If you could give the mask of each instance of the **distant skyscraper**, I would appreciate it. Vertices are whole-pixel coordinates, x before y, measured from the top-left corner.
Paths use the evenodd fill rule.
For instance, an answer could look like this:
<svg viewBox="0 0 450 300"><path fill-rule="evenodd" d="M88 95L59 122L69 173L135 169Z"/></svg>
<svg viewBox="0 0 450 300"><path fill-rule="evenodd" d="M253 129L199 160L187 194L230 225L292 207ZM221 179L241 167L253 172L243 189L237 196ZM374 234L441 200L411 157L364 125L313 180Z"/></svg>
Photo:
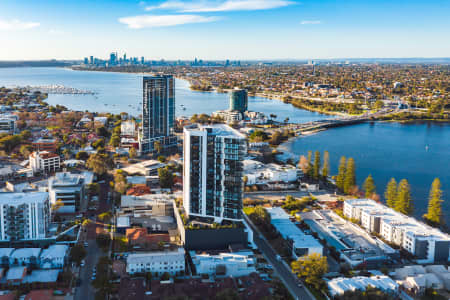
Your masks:
<svg viewBox="0 0 450 300"><path fill-rule="evenodd" d="M248 98L247 91L243 89L239 89L235 88L235 89L231 91L230 96L229 110L235 110L240 112L243 113L248 110Z"/></svg>
<svg viewBox="0 0 450 300"><path fill-rule="evenodd" d="M184 134L183 153L184 157L183 180L183 206L188 216L213 217L217 223L224 219L231 220L240 220L242 216L242 194L244 186L243 179L243 160L247 150L245 137L235 129L223 124L218 124L209 126L193 125L184 127Z"/></svg>
<svg viewBox="0 0 450 300"><path fill-rule="evenodd" d="M114 65L117 64L117 53L113 52L111 53L110 54L110 58L109 63L110 65Z"/></svg>
<svg viewBox="0 0 450 300"><path fill-rule="evenodd" d="M90 64L94 64L94 57L92 56L90 56Z"/></svg>
<svg viewBox="0 0 450 300"><path fill-rule="evenodd" d="M127 61L126 54L126 52L123 57L123 60L125 64Z"/></svg>
<svg viewBox="0 0 450 300"><path fill-rule="evenodd" d="M142 65L145 64L145 60L143 55L141 58L141 63Z"/></svg>
<svg viewBox="0 0 450 300"><path fill-rule="evenodd" d="M172 75L155 76L143 77L143 81L142 126L142 130L140 138L140 151L143 153L155 152L155 142L159 142L161 146L165 148L176 145L176 136L174 136L175 108L175 94L174 79Z"/></svg>
<svg viewBox="0 0 450 300"><path fill-rule="evenodd" d="M89 64L89 60L86 56L84 59L84 63L85 65Z"/></svg>

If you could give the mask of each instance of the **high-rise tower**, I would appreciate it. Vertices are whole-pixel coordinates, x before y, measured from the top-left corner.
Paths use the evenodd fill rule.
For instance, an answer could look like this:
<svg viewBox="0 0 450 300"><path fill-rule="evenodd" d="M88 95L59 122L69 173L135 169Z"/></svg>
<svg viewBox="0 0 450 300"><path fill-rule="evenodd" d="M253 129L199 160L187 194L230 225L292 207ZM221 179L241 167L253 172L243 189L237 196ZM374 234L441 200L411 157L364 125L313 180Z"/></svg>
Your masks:
<svg viewBox="0 0 450 300"><path fill-rule="evenodd" d="M247 150L245 136L229 126L220 124L206 126L194 125L184 127L184 138L183 153L184 157L183 196L183 206L188 216L210 217L219 223L223 220L242 220L242 195L244 186L243 179L243 160Z"/></svg>
<svg viewBox="0 0 450 300"><path fill-rule="evenodd" d="M159 75L155 76L147 76L143 77L143 91L142 114L142 124L140 136L140 152L147 153L156 151L155 142L158 142L162 149L176 145L176 137L174 134L175 110L175 100L174 79L172 75Z"/></svg>

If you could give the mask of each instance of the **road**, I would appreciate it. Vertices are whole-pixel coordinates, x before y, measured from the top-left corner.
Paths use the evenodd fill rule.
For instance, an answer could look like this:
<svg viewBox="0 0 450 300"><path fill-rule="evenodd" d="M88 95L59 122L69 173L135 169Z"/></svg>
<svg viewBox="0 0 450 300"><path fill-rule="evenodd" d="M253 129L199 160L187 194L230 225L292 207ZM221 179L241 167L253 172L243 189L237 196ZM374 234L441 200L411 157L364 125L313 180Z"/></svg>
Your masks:
<svg viewBox="0 0 450 300"><path fill-rule="evenodd" d="M93 269L96 265L101 254L101 249L98 248L95 238L93 239L89 237L92 237L92 232L89 231L93 230L95 235L95 227L97 227L93 224L89 225L88 234L88 239L87 255L85 259L85 266L81 268L79 275L81 279L81 285L76 288L75 296L75 300L95 300L95 290L91 284L92 280L91 280Z"/></svg>
<svg viewBox="0 0 450 300"><path fill-rule="evenodd" d="M97 245L96 239L97 235L97 228L103 228L103 223L96 221L96 215L103 212L110 210L111 208L110 202L108 197L109 187L106 183L100 183L99 206L95 213L90 213L94 221L90 222L87 227L87 232L80 238L81 242L88 241L87 254L85 261L85 266L80 268L79 276L81 280L81 285L76 288L74 300L95 300L95 289L92 285L92 277L93 269L97 264L98 261L101 256L105 255Z"/></svg>
<svg viewBox="0 0 450 300"><path fill-rule="evenodd" d="M290 268L283 260L279 260L276 258L277 254L266 239L264 238L262 234L250 220L244 213L244 216L246 220L254 232L253 237L254 242L258 248L264 255L268 261L273 267L275 271L278 275L289 291L294 298L300 300L315 300L315 298L303 284L302 284L301 288L298 284L298 279L296 275L291 272Z"/></svg>

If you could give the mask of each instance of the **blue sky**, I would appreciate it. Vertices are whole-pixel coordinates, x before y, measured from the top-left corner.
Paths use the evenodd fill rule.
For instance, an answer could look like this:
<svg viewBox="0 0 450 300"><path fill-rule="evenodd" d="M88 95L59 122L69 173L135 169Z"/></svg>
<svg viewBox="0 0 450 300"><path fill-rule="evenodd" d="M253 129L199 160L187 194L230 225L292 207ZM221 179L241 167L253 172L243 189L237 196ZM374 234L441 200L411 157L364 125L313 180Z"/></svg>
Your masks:
<svg viewBox="0 0 450 300"><path fill-rule="evenodd" d="M0 60L29 59L79 59L91 55L106 58L112 50L130 56L144 56L150 59L192 59L196 57L206 59L290 59L388 57L450 57L450 0L409 1L323 0L203 0L187 1L165 0L133 1L117 0L113 1L63 0L0 0Z"/></svg>

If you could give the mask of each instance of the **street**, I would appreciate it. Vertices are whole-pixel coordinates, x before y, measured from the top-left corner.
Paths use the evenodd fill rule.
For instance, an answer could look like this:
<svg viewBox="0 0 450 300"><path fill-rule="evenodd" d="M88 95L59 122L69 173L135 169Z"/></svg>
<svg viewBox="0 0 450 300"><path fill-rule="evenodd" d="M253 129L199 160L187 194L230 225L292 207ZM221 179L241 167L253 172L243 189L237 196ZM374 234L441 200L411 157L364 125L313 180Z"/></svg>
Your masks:
<svg viewBox="0 0 450 300"><path fill-rule="evenodd" d="M277 260L277 254L270 245L267 240L264 239L262 234L244 213L244 217L254 232L253 237L254 242L258 248L264 255L268 261L273 267L276 272L291 294L295 299L304 300L314 300L315 298L303 284L300 288L298 284L298 279L296 275L292 273L289 266L282 260Z"/></svg>

